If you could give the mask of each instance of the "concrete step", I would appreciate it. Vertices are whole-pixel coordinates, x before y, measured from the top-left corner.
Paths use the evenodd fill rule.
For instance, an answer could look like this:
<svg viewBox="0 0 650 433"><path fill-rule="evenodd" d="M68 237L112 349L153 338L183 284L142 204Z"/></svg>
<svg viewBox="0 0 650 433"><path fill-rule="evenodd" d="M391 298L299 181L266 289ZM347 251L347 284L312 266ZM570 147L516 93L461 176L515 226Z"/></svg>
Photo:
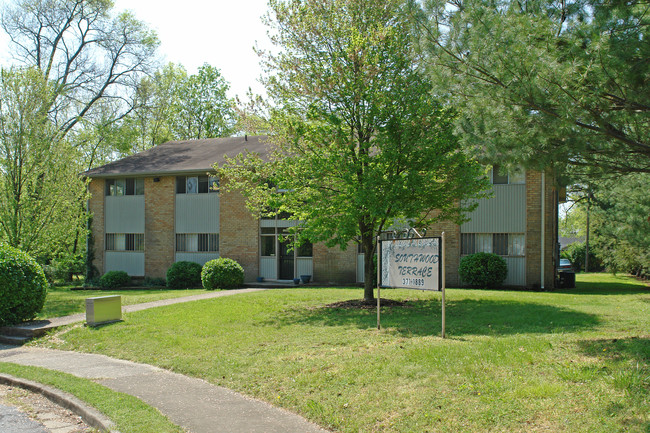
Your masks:
<svg viewBox="0 0 650 433"><path fill-rule="evenodd" d="M24 344L32 338L32 337L21 336L5 335L0 335L0 344L5 344L17 346L20 346Z"/></svg>

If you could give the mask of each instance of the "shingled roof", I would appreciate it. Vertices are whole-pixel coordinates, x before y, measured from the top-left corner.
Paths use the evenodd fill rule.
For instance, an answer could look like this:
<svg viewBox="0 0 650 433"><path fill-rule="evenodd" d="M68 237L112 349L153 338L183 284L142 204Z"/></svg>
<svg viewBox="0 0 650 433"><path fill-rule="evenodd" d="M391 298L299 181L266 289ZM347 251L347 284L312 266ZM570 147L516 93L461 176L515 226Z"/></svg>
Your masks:
<svg viewBox="0 0 650 433"><path fill-rule="evenodd" d="M124 176L170 175L175 174L204 172L213 171L213 164L225 162L224 156L233 157L244 151L256 152L263 157L269 154L269 147L266 141L267 136L249 136L247 137L234 137L179 141L173 141L161 144L150 149L84 172L82 175L93 178Z"/></svg>

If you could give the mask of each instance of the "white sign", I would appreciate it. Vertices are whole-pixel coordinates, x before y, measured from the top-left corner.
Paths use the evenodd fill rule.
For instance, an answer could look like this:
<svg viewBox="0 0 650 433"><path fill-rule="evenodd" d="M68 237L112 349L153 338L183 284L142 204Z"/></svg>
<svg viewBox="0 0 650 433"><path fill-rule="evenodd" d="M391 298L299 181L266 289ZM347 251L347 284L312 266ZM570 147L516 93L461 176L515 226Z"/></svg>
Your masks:
<svg viewBox="0 0 650 433"><path fill-rule="evenodd" d="M437 237L430 238L403 239L380 241L381 261L381 272L380 287L393 287L441 291L441 271L440 262L441 238Z"/></svg>

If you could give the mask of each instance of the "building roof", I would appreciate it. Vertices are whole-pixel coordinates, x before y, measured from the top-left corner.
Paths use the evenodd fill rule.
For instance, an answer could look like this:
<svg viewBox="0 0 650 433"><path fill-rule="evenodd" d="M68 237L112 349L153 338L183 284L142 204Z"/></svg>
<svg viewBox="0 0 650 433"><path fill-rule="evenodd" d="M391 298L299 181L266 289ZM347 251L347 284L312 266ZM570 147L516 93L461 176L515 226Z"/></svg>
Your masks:
<svg viewBox="0 0 650 433"><path fill-rule="evenodd" d="M124 176L169 175L173 174L207 172L213 171L213 164L225 162L224 156L233 157L245 151L256 152L263 157L269 154L269 146L266 140L267 136L250 136L246 137L238 137L216 138L196 140L174 141L164 143L147 150L87 171L81 174L93 178Z"/></svg>

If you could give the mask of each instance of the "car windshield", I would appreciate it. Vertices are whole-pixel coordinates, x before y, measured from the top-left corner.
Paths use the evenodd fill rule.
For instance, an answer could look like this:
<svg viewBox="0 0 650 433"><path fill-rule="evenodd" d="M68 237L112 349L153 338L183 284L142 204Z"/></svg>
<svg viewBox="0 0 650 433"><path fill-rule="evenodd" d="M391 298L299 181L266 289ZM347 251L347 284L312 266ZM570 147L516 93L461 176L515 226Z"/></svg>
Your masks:
<svg viewBox="0 0 650 433"><path fill-rule="evenodd" d="M569 260L567 259L560 259L560 266L570 266L571 264Z"/></svg>

